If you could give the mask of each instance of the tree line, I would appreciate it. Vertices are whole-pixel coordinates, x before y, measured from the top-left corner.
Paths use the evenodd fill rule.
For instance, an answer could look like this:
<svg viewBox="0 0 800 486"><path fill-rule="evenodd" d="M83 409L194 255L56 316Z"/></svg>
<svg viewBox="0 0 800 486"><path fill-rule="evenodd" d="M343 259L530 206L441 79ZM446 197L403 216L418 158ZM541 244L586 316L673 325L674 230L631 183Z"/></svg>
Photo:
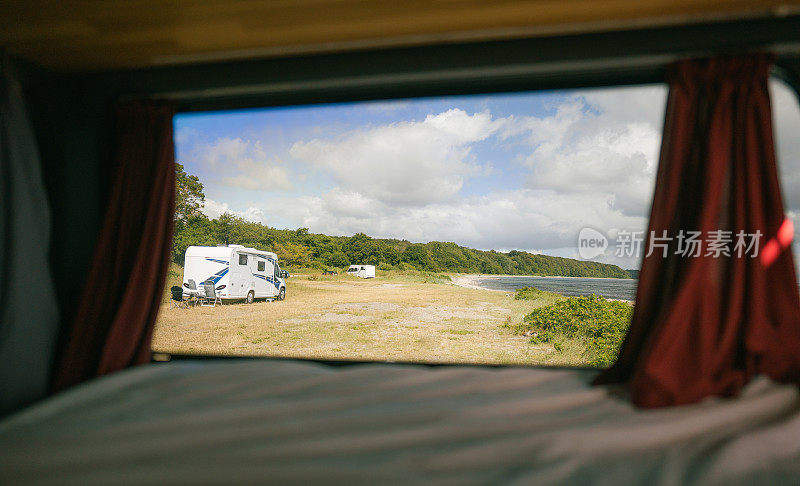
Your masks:
<svg viewBox="0 0 800 486"><path fill-rule="evenodd" d="M205 199L202 184L196 176L187 174L181 165L177 164L176 177L177 185L173 253L173 260L182 265L186 248L193 245L208 246L238 244L276 253L283 265L290 267L306 267L322 269L341 268L354 264L371 264L385 270L392 269L468 273L558 276L631 278L629 273L615 265L550 256L513 250L509 252L485 251L468 248L449 242L412 243L406 240L373 238L362 233L347 237L310 233L307 228L290 229L276 229L260 223L247 221L230 213L225 213L217 218L210 218L201 212Z"/></svg>

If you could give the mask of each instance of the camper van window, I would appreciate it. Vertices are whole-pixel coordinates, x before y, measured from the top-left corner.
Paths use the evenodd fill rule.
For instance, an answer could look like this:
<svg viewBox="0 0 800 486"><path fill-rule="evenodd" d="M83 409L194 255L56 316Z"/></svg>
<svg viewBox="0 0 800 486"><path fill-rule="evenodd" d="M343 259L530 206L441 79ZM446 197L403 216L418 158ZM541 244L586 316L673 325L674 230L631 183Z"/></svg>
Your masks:
<svg viewBox="0 0 800 486"><path fill-rule="evenodd" d="M223 354L294 358L607 367L614 359L631 319L657 167L667 89L664 85L495 94L301 106L214 113L186 112L175 117L178 181L200 180L181 189L181 196L192 195L201 213L176 216L173 262L192 261L197 273L172 267L167 287L214 278L226 308L201 315L207 332L195 332L199 313L166 305L162 308L153 342L154 351L181 354ZM784 84L772 81L776 145L788 215L800 231L800 114L794 94ZM211 245L209 258L184 255L191 246ZM256 258L258 271L249 272L247 253ZM275 274L265 275L267 261ZM285 279L284 267L296 278Z"/></svg>

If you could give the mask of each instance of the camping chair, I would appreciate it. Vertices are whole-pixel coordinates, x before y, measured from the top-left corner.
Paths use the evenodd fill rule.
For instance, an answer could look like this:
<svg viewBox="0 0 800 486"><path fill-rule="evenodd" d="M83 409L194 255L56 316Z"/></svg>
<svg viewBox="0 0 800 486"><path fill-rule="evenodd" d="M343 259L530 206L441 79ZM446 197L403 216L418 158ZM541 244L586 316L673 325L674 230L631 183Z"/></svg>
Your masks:
<svg viewBox="0 0 800 486"><path fill-rule="evenodd" d="M189 298L188 300L191 305L196 305L202 298L203 291L198 290L196 283L193 279L188 279L187 283L183 285L185 285L188 290L188 294Z"/></svg>
<svg viewBox="0 0 800 486"><path fill-rule="evenodd" d="M180 308L188 308L189 306L188 302L184 299L183 288L178 286L171 286L171 299L173 306Z"/></svg>
<svg viewBox="0 0 800 486"><path fill-rule="evenodd" d="M217 303L221 303L221 299L217 296L213 281L204 281L203 286L204 292L202 295L201 306L210 306L214 307Z"/></svg>

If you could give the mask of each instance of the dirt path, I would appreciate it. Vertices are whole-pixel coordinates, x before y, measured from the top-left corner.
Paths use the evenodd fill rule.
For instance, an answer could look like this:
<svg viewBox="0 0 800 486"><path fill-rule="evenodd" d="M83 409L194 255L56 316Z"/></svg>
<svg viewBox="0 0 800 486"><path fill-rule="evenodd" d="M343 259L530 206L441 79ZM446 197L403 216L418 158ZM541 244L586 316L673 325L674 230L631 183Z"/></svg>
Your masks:
<svg viewBox="0 0 800 486"><path fill-rule="evenodd" d="M271 356L334 359L446 362L540 364L550 363L553 358L551 348L531 346L526 338L514 335L501 326L506 322L519 320L536 305L528 301L516 301L505 293L441 284L410 282L381 278L366 280L339 277L331 280L311 280L302 277L290 279L287 300L280 302L258 302L252 305L228 304L214 308L206 307L178 309L163 305L154 334L153 347L154 351L193 354Z"/></svg>

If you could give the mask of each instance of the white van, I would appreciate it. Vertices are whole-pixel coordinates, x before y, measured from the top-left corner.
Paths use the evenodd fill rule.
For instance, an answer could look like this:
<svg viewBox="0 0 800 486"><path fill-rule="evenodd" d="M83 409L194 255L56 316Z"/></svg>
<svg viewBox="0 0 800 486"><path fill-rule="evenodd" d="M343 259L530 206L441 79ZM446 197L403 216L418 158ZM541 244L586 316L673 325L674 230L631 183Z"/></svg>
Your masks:
<svg viewBox="0 0 800 486"><path fill-rule="evenodd" d="M258 298L284 300L286 293L285 279L289 276L288 272L281 270L278 263L276 254L237 245L215 247L195 246L188 247L185 254L183 284L186 289L191 288L189 280L193 281L198 290L202 290L203 281L212 281L219 297L224 300L237 299L244 299L249 303Z"/></svg>
<svg viewBox="0 0 800 486"><path fill-rule="evenodd" d="M352 265L348 268L347 272L349 275L353 275L362 278L375 278L375 265Z"/></svg>

